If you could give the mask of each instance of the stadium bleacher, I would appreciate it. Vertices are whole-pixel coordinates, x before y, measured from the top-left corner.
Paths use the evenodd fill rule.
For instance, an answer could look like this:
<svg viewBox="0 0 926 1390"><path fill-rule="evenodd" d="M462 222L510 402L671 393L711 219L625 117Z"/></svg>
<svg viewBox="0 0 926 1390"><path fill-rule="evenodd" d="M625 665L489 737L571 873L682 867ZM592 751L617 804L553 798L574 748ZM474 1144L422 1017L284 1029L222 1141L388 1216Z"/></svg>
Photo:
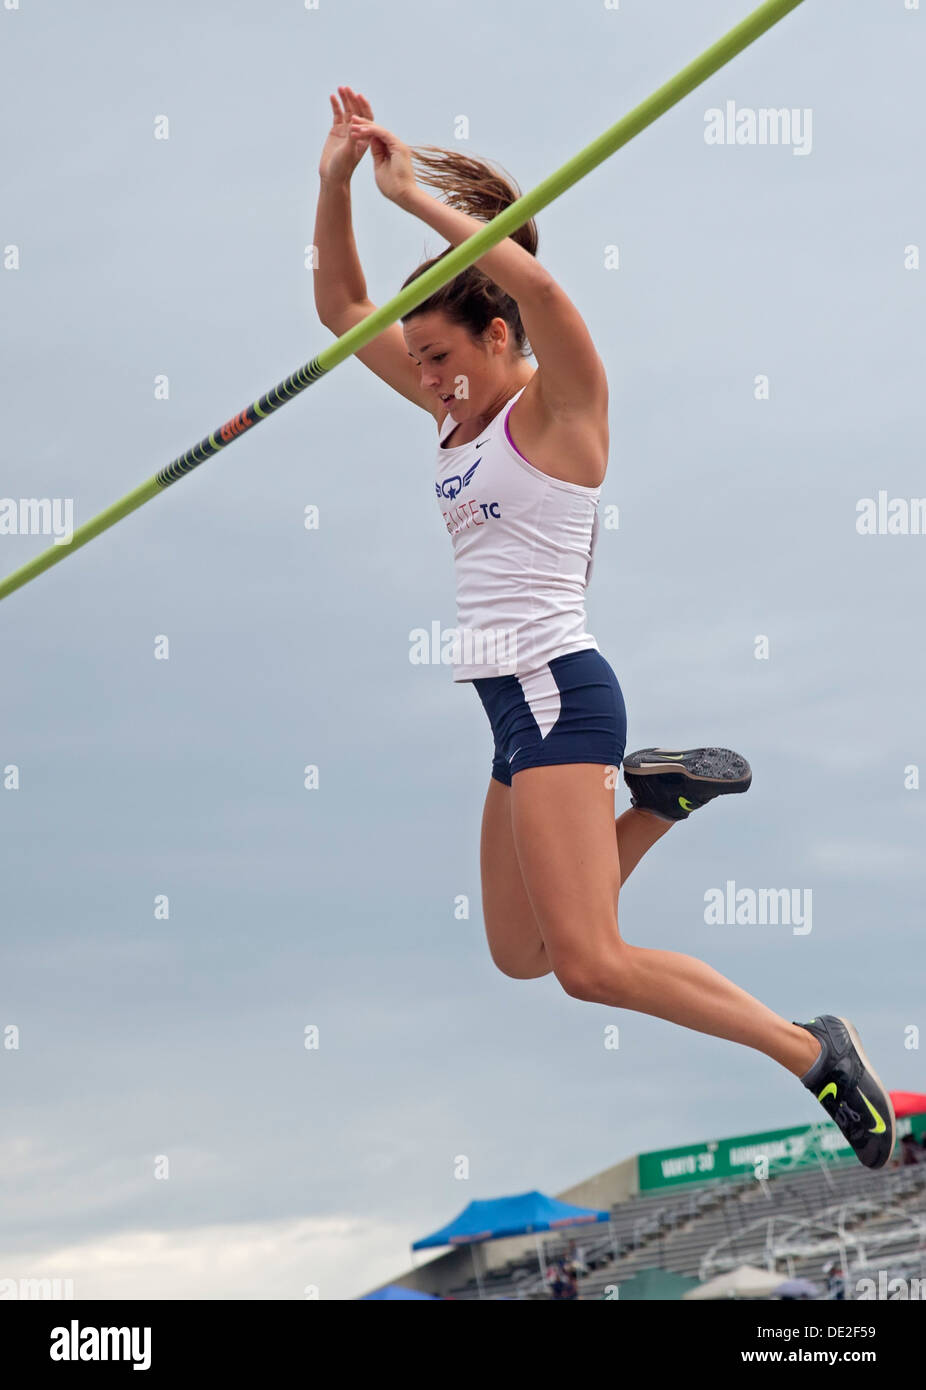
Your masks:
<svg viewBox="0 0 926 1390"><path fill-rule="evenodd" d="M814 1281L825 1298L825 1267L834 1260L844 1266L847 1298L852 1298L857 1279L880 1269L903 1270L907 1278L926 1278L926 1162L875 1173L855 1165L823 1163L818 1167L758 1180L752 1176L673 1191L636 1195L611 1207L611 1222L543 1241L546 1263L580 1245L588 1273L578 1279L580 1300L620 1299L620 1287L642 1269L656 1267L703 1280L744 1263L779 1270L783 1280L794 1276ZM455 1299L550 1298L535 1257L527 1254L482 1276L481 1292L475 1278L443 1292Z"/></svg>

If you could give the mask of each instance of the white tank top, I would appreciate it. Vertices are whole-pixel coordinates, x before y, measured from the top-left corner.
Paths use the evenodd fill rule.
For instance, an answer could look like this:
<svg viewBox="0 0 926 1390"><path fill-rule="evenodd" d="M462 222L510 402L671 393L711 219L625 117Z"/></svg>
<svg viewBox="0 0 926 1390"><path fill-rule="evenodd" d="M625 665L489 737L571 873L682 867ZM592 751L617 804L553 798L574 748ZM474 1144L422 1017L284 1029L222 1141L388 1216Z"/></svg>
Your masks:
<svg viewBox="0 0 926 1390"><path fill-rule="evenodd" d="M585 597L597 536L599 490L549 477L526 460L511 440L506 417L524 389L519 390L472 442L446 448L440 446L456 425L449 413L440 428L435 491L442 516L453 541L457 592L457 628L447 649L453 658L455 681L530 673L558 656L599 646L586 629Z"/></svg>

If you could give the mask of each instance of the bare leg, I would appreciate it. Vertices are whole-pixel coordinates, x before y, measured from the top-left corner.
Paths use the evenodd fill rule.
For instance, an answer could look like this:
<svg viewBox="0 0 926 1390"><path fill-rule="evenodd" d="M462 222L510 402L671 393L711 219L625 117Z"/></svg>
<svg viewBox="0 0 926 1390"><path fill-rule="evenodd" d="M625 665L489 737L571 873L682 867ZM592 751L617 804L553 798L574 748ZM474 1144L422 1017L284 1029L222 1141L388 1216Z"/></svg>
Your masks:
<svg viewBox="0 0 926 1390"><path fill-rule="evenodd" d="M490 952L498 969L514 978L536 978L551 972L540 931L524 885L511 830L510 790L492 778L488 790L483 814L481 838L481 864L483 911ZM673 825L649 812L631 808L615 821L623 883L646 852Z"/></svg>
<svg viewBox="0 0 926 1390"><path fill-rule="evenodd" d="M662 819L651 812L631 807L615 820L615 826L620 863L622 885L647 851L673 827L674 822Z"/></svg>
<svg viewBox="0 0 926 1390"><path fill-rule="evenodd" d="M703 962L691 956L628 945L619 934L616 909L621 873L613 819L613 792L606 791L597 769L583 764L526 769L514 775L511 793L512 829L524 885L542 936L547 959L567 993L577 998L653 1015L694 1030L752 1047L777 1061L795 1075L802 1076L817 1058L821 1047L810 1033L780 1016Z"/></svg>
<svg viewBox="0 0 926 1390"><path fill-rule="evenodd" d="M782 1018L704 962L684 954L625 945L628 956L622 961L620 982L613 985L611 991L603 981L604 996L617 989L621 1007L657 1016L695 1030L751 1046L774 1058L795 1075L803 1076L820 1053L820 1044L810 1033ZM605 996L597 1002L618 1002Z"/></svg>

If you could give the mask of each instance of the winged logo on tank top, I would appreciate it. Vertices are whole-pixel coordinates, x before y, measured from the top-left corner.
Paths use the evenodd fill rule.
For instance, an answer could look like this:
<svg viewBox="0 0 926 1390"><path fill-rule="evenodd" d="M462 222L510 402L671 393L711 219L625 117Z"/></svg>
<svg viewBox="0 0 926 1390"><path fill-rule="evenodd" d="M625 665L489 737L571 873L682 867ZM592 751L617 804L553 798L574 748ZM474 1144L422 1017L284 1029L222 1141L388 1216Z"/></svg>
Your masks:
<svg viewBox="0 0 926 1390"><path fill-rule="evenodd" d="M436 496L452 499L459 495L470 483L477 467L482 459L478 458L463 475L455 475L444 479L442 483L435 483Z"/></svg>

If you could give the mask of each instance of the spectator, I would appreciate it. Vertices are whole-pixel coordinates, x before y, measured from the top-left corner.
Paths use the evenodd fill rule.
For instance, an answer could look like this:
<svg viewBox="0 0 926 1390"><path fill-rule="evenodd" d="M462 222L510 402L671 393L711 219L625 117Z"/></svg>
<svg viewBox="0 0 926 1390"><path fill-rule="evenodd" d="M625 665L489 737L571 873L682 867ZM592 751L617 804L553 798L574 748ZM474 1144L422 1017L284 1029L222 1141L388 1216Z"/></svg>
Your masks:
<svg viewBox="0 0 926 1390"><path fill-rule="evenodd" d="M570 1300L578 1298L578 1289L576 1279L571 1268L564 1257L559 1257L548 1269L546 1278L551 1291L551 1298L558 1300Z"/></svg>
<svg viewBox="0 0 926 1390"><path fill-rule="evenodd" d="M834 1261L824 1267L824 1273L826 1277L826 1288L829 1299L845 1300L845 1280L842 1268Z"/></svg>
<svg viewBox="0 0 926 1390"><path fill-rule="evenodd" d="M919 1155L916 1144L916 1140L912 1134L908 1134L903 1137L901 1144L901 1149L902 1157L901 1161L903 1166L914 1165L919 1162Z"/></svg>
<svg viewBox="0 0 926 1390"><path fill-rule="evenodd" d="M564 1265L564 1261L560 1258L553 1262L547 1270L546 1281L550 1289L552 1298L556 1300L564 1299L567 1282Z"/></svg>

